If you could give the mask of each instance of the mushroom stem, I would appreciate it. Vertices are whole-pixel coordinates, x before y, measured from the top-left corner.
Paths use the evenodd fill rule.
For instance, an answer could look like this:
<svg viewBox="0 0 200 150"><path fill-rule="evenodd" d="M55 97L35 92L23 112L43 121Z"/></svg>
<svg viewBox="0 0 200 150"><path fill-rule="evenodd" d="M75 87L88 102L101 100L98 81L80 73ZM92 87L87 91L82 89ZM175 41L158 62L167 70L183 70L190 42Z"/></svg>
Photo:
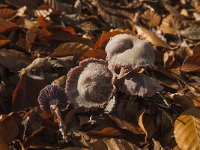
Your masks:
<svg viewBox="0 0 200 150"><path fill-rule="evenodd" d="M63 140L67 141L67 130L64 122L61 116L60 109L56 106L54 104L54 112L56 116L56 119L59 125L59 130L61 133L63 137Z"/></svg>

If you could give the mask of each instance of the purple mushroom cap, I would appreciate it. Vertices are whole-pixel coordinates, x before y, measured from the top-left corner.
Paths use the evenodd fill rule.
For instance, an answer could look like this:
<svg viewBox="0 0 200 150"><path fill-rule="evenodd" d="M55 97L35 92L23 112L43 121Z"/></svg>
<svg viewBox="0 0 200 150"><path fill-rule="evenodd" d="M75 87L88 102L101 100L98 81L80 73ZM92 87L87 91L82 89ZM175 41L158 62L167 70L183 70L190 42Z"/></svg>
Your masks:
<svg viewBox="0 0 200 150"><path fill-rule="evenodd" d="M129 34L118 34L110 39L110 40L107 44L105 50L107 54L108 67L110 70L114 70L118 68L124 67L128 68L132 70L136 70L138 68L142 68L140 67L147 68L145 67L155 68L154 63L155 59L153 47L151 44L151 43L141 40Z"/></svg>
<svg viewBox="0 0 200 150"><path fill-rule="evenodd" d="M61 109L66 107L67 97L67 96L65 92L62 88L57 85L48 85L40 91L38 98L38 102L41 109L42 110L46 112L49 112L50 111L50 107L51 103L55 100L57 100L57 104L60 109Z"/></svg>
<svg viewBox="0 0 200 150"><path fill-rule="evenodd" d="M78 66L70 70L67 75L66 88L66 92L70 101L71 101L77 106L83 106L88 108L93 107L103 107L105 103L107 103L109 97L112 90L112 86L111 82L112 78L112 73L108 70L107 65L107 64L104 60L100 60L91 58L90 59L86 59L80 62Z"/></svg>
<svg viewBox="0 0 200 150"><path fill-rule="evenodd" d="M160 91L163 90L163 86L162 86L157 82L151 78L143 74L138 73L134 72L132 72L130 73L124 77L118 80L116 84L117 84L118 88L122 91L130 95L137 95L143 97L150 97L154 95L155 93Z"/></svg>

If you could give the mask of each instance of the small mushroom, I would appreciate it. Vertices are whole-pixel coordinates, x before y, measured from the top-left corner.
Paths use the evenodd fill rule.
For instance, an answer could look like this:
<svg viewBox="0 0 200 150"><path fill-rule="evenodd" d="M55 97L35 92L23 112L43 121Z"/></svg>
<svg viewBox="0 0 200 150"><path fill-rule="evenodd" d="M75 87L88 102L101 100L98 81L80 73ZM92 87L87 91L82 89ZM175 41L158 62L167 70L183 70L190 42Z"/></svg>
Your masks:
<svg viewBox="0 0 200 150"><path fill-rule="evenodd" d="M112 90L112 86L111 82L112 78L112 73L108 70L107 65L107 64L104 60L100 60L91 58L90 59L86 59L80 62L78 66L69 71L67 75L66 88L66 92L69 99L71 101L77 106L83 106L87 108L94 107L96 107L103 108L106 103L107 103Z"/></svg>
<svg viewBox="0 0 200 150"><path fill-rule="evenodd" d="M151 44L151 43L141 40L129 34L118 34L110 39L110 40L107 44L105 50L107 54L108 65L108 69L113 70L124 67L131 70L135 70L139 68L147 68L145 67L155 68L154 64L155 58L152 45Z"/></svg>
<svg viewBox="0 0 200 150"><path fill-rule="evenodd" d="M59 124L59 128L63 137L64 140L67 140L66 129L65 125L60 113L60 109L62 109L66 107L67 101L67 95L66 95L64 90L57 85L48 85L40 91L38 98L38 102L41 110L45 112L50 113L50 112L54 114L57 119L57 120Z"/></svg>
<svg viewBox="0 0 200 150"><path fill-rule="evenodd" d="M160 91L163 90L163 87L157 82L151 78L143 74L138 73L134 72L130 72L130 73L116 81L116 84L121 91L126 93L130 95L137 95L143 97L150 97L154 95L155 93Z"/></svg>

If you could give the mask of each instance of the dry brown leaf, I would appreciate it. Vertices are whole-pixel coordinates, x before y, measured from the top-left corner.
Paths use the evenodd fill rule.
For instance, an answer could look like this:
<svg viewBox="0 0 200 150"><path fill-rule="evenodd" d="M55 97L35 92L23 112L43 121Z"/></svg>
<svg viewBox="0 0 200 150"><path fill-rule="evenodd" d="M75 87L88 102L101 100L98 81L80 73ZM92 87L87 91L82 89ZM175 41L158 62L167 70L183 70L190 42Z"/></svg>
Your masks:
<svg viewBox="0 0 200 150"><path fill-rule="evenodd" d="M194 107L186 110L176 119L174 126L174 133L175 139L179 147L183 150L196 149L200 149L200 140L199 142L200 136L200 110Z"/></svg>
<svg viewBox="0 0 200 150"><path fill-rule="evenodd" d="M138 118L138 124L143 131L146 135L146 139L151 138L154 134L156 130L152 116L151 116L147 114L145 114L146 110L147 109L143 108L139 111Z"/></svg>
<svg viewBox="0 0 200 150"><path fill-rule="evenodd" d="M155 27L159 25L161 20L161 16L158 14L153 10L148 9L150 10L145 11L142 15L141 17L143 22L147 24L147 25L151 27Z"/></svg>
<svg viewBox="0 0 200 150"><path fill-rule="evenodd" d="M198 42L192 50L194 54L198 54L199 53L200 55L200 41L199 44Z"/></svg>
<svg viewBox="0 0 200 150"><path fill-rule="evenodd" d="M51 54L51 56L58 57L63 57L73 55L77 53L82 53L86 51L91 50L91 49L92 48L87 45L82 43L72 42L68 42L66 43L61 44L57 49L53 50L55 51Z"/></svg>
<svg viewBox="0 0 200 150"><path fill-rule="evenodd" d="M79 61L89 58L104 59L105 61L106 58L106 52L101 50L87 50L87 51L83 53L83 56L82 54L79 60L81 60Z"/></svg>
<svg viewBox="0 0 200 150"><path fill-rule="evenodd" d="M0 19L0 32L2 33L3 32L7 32L14 29L19 28L19 26L13 22L6 20L5 20L1 18Z"/></svg>
<svg viewBox="0 0 200 150"><path fill-rule="evenodd" d="M137 135L142 134L143 134L143 131L133 122L129 122L124 120L124 119L117 116L111 115L108 116L122 129L127 130L133 133L134 134L139 134Z"/></svg>
<svg viewBox="0 0 200 150"><path fill-rule="evenodd" d="M168 16L162 20L162 24L160 26L160 30L164 33L169 34L173 34L173 35L178 33L179 29L181 26L181 22L176 16L170 15Z"/></svg>
<svg viewBox="0 0 200 150"><path fill-rule="evenodd" d="M180 30L180 34L185 37L192 40L200 40L200 23L195 23L197 24L193 24L191 25L187 28L183 30Z"/></svg>
<svg viewBox="0 0 200 150"><path fill-rule="evenodd" d="M106 150L127 150L125 149L130 150L128 149L133 150L141 150L140 148L133 144L123 139L109 138L111 139L105 138L104 139L93 142L89 145L90 147L90 149L99 150L97 149Z"/></svg>
<svg viewBox="0 0 200 150"><path fill-rule="evenodd" d="M195 107L195 106L192 99L189 97L185 95L174 94L170 94L169 97L173 99L176 103L180 104L184 110L194 107Z"/></svg>
<svg viewBox="0 0 200 150"><path fill-rule="evenodd" d="M153 45L162 47L169 48L169 45L160 38L154 33L142 27L138 26L136 26L136 29L139 36L141 36L141 38L148 41L152 43Z"/></svg>
<svg viewBox="0 0 200 150"><path fill-rule="evenodd" d="M15 10L8 8L4 8L0 9L0 18L7 19L11 18L12 17L16 14L16 10Z"/></svg>
<svg viewBox="0 0 200 150"><path fill-rule="evenodd" d="M165 67L169 68L172 67L173 63L174 65L175 57L175 52L173 51L166 51L164 54L163 58L164 66Z"/></svg>
<svg viewBox="0 0 200 150"><path fill-rule="evenodd" d="M24 6L27 6L30 10L30 8L33 9L37 8L37 6L38 6L40 1L38 0L33 0L35 1L31 0L5 0L7 4L8 4L15 7L20 8Z"/></svg>
<svg viewBox="0 0 200 150"><path fill-rule="evenodd" d="M181 71L188 72L193 72L197 71L200 72L200 54L194 54L194 55L186 57L186 58L183 63L181 67Z"/></svg>
<svg viewBox="0 0 200 150"><path fill-rule="evenodd" d="M96 42L95 45L94 49L97 49L102 50L100 49L104 50L106 45L110 38L118 34L127 33L131 34L131 31L127 29L126 30L122 30L116 29L116 30L108 32L103 32L102 34Z"/></svg>
<svg viewBox="0 0 200 150"><path fill-rule="evenodd" d="M9 39L5 36L2 34L0 34L0 47L5 45L10 42L10 39Z"/></svg>
<svg viewBox="0 0 200 150"><path fill-rule="evenodd" d="M5 67L9 69L9 70L13 72L17 72L21 70L21 69L25 67L29 64L31 63L32 59L27 55L19 51L11 49L1 49L0 52L0 64Z"/></svg>
<svg viewBox="0 0 200 150"><path fill-rule="evenodd" d="M48 84L43 80L37 80L29 77L25 75L23 75L17 84L17 85L12 95L12 109L13 111L17 111L22 110L29 107L33 107L38 105L37 98L41 89L45 87Z"/></svg>
<svg viewBox="0 0 200 150"><path fill-rule="evenodd" d="M132 27L131 26L130 21L126 18L130 18L132 19L134 18L134 14L128 12L123 10L117 9L113 9L110 7L108 7L101 2L100 0L97 0L97 8L98 12L104 20L106 22L115 28L120 28L124 29ZM123 18L121 17L117 17L120 16L118 15L123 16Z"/></svg>
<svg viewBox="0 0 200 150"><path fill-rule="evenodd" d="M38 16L37 21L39 26L42 27L46 27L51 25L52 23L52 22L46 19L42 16Z"/></svg>
<svg viewBox="0 0 200 150"><path fill-rule="evenodd" d="M18 133L19 135L19 130L16 122L15 121L14 116L13 118L13 113L11 113L7 115L1 115L0 118L0 139L2 139L5 143L6 144L7 144L16 137L17 137Z"/></svg>

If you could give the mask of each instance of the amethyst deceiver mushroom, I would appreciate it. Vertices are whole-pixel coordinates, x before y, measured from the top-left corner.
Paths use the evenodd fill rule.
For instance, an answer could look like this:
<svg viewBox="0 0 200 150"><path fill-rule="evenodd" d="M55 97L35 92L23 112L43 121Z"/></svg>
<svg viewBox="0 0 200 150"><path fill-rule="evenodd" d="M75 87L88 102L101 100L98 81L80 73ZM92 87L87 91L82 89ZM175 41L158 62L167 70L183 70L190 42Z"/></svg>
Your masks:
<svg viewBox="0 0 200 150"><path fill-rule="evenodd" d="M151 78L143 74L138 73L134 72L130 72L130 73L116 81L116 84L121 91L130 95L137 95L141 97L151 97L157 92L163 90L163 87L161 85Z"/></svg>
<svg viewBox="0 0 200 150"><path fill-rule="evenodd" d="M42 110L46 112L50 112L50 106L54 104L58 104L56 105L58 106L60 110L61 109L65 107L66 107L67 97L67 96L64 90L57 85L48 85L40 91L38 98L38 102L41 109Z"/></svg>
<svg viewBox="0 0 200 150"><path fill-rule="evenodd" d="M153 68L155 68L154 64L155 58L154 54L153 47L151 44L151 43L141 40L129 34L118 34L110 39L110 40L107 44L105 50L107 54L108 67L110 70L114 70L118 68L124 67L131 70L135 70L142 67L144 68L148 67Z"/></svg>
<svg viewBox="0 0 200 150"><path fill-rule="evenodd" d="M67 101L67 96L64 90L57 85L48 85L40 91L38 98L38 102L40 107L42 111L49 113L53 113L57 119L57 120L59 124L59 130L60 130L64 140L67 140L66 129L66 128L60 113L60 109L62 109L66 107Z"/></svg>
<svg viewBox="0 0 200 150"><path fill-rule="evenodd" d="M113 77L112 82L114 83L114 87L116 86L122 91L128 94L133 95L137 95L143 97L151 97L157 92L161 91L163 88L160 84L151 78L138 72L142 67L143 69L150 68L157 68L154 64L155 59L153 47L150 43L139 39L129 34L118 34L110 39L110 40L107 44L105 50L107 54L108 67L112 72L113 73ZM120 73L116 74L116 69L120 69Z"/></svg>
<svg viewBox="0 0 200 150"><path fill-rule="evenodd" d="M110 94L112 90L112 86L111 82L112 78L112 73L108 70L107 65L107 64L104 60L100 60L92 58L88 59L86 59L80 62L78 66L70 70L67 75L66 88L66 92L69 100L73 102L76 106L83 106L88 108L92 107L96 107L103 108L104 106L108 101Z"/></svg>

